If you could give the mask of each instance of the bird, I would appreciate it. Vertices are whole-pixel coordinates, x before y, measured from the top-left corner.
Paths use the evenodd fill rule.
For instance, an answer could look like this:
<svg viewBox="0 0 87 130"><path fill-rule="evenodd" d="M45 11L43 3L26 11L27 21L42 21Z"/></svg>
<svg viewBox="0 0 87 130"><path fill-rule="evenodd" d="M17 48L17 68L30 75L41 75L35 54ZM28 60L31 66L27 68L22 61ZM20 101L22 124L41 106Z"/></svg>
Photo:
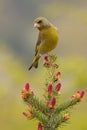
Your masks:
<svg viewBox="0 0 87 130"><path fill-rule="evenodd" d="M55 49L58 43L59 38L58 35L58 28L56 27L44 17L39 17L35 19L34 23L34 27L38 29L39 30L38 39L36 43L35 52L34 58L31 65L30 64L29 71L32 67L37 68L38 68L38 62L41 56L42 55L47 54L54 49Z"/></svg>

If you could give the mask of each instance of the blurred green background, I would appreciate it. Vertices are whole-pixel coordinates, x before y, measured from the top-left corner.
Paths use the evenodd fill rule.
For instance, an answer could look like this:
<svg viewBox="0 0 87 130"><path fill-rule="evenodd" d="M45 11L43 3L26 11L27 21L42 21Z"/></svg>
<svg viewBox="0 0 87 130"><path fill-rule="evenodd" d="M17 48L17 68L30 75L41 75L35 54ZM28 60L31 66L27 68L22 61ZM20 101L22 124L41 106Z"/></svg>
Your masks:
<svg viewBox="0 0 87 130"><path fill-rule="evenodd" d="M23 115L22 117L22 112L26 110L25 105L20 98L20 94L21 90L26 82L30 83L32 88L35 92L38 97L41 98L43 94L43 91L45 79L45 73L42 67L42 61L40 62L39 69L35 70L33 69L29 73L28 68L32 61L34 53L34 50L37 38L38 32L37 30L33 28L33 20L39 16L43 16L49 19L52 23L58 27L59 31L59 44L57 48L52 52L58 55L58 61L62 75L61 79L62 85L62 91L61 100L69 98L74 92L80 89L87 91L87 0L72 0L74 1L68 0L29 0L0 0L0 129L5 130L17 130L21 129L30 130L37 130L37 123L36 119L28 121ZM71 118L68 125L60 128L62 130L87 130L87 98L86 93L82 102L76 106L74 108L71 114Z"/></svg>

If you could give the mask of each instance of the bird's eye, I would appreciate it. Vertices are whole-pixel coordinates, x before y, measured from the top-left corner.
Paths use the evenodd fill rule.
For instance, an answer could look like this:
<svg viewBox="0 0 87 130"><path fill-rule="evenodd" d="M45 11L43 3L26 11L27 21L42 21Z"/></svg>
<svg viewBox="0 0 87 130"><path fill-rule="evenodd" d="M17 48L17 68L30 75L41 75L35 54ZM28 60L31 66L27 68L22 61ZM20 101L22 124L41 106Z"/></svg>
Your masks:
<svg viewBox="0 0 87 130"><path fill-rule="evenodd" d="M42 23L41 19L40 21L39 19L38 23Z"/></svg>

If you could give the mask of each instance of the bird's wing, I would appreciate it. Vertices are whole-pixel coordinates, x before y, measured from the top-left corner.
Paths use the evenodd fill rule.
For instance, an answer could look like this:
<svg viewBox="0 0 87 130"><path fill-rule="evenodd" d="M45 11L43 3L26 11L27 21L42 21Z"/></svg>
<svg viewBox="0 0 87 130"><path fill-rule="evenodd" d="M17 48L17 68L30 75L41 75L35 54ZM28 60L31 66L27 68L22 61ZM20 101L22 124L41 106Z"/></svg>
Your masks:
<svg viewBox="0 0 87 130"><path fill-rule="evenodd" d="M38 38L35 49L35 57L38 53L39 47L40 47L41 41L40 32Z"/></svg>

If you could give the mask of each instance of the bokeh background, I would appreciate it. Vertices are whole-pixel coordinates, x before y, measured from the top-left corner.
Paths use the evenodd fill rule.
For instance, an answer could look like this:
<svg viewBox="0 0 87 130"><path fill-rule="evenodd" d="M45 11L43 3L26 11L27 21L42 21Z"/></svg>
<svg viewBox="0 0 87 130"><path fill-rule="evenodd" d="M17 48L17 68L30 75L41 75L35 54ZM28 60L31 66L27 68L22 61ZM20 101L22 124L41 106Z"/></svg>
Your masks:
<svg viewBox="0 0 87 130"><path fill-rule="evenodd" d="M22 129L29 130L37 130L37 120L27 120L23 115L22 117L22 112L26 110L25 104L21 101L20 94L21 90L26 82L30 83L32 88L35 92L38 97L41 98L43 94L44 83L45 79L45 74L42 67L42 61L40 62L39 69L36 70L34 69L29 72L28 68L32 61L34 54L34 50L37 38L38 32L37 30L33 28L33 20L39 16L43 16L49 19L52 23L58 27L59 31L59 44L57 48L52 52L58 55L58 62L60 66L60 70L62 73L61 81L62 83L62 91L61 89L62 94L61 97L63 101L68 98L76 91L81 89L87 91L87 0L0 0L0 129L5 130L16 130ZM82 102L73 108L70 121L69 120L69 125L59 128L62 130L87 130L87 98L86 93Z"/></svg>

